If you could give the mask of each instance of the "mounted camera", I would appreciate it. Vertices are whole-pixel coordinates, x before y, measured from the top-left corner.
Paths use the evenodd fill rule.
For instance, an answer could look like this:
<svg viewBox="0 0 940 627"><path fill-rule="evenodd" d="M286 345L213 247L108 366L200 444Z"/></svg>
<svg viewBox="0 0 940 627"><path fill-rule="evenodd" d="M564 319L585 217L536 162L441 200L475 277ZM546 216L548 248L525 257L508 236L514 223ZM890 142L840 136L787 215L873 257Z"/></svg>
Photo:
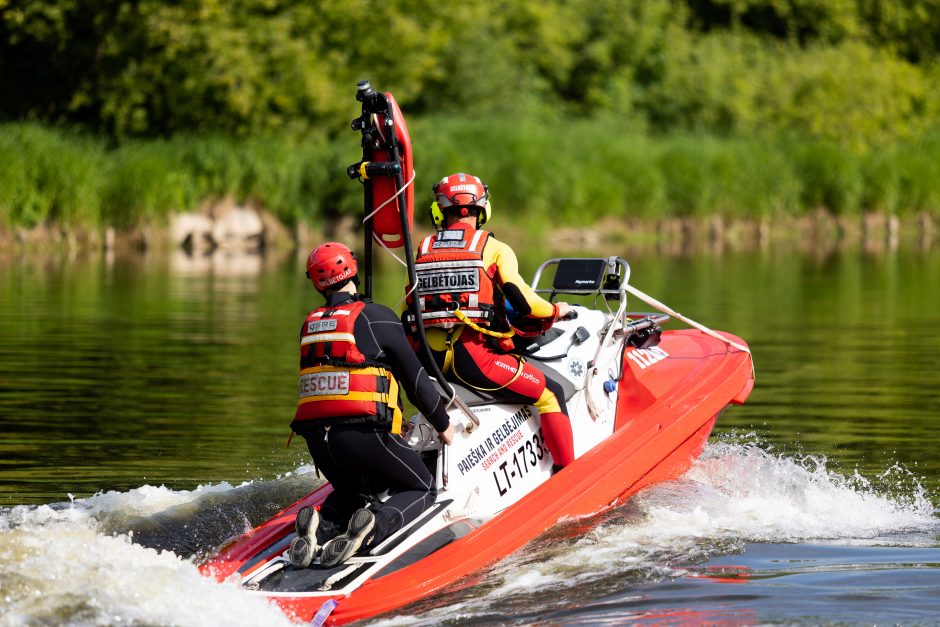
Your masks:
<svg viewBox="0 0 940 627"><path fill-rule="evenodd" d="M375 90L367 79L366 81L360 81L357 85L356 99L363 103L363 115L377 113L386 113L388 109L388 104L384 96Z"/></svg>

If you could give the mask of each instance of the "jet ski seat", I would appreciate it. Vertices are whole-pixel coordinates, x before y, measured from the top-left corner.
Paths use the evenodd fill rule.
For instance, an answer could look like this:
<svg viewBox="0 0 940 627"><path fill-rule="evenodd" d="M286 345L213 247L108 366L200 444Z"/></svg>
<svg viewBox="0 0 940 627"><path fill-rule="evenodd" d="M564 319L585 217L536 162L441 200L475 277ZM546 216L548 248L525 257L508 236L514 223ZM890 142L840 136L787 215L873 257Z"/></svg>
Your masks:
<svg viewBox="0 0 940 627"><path fill-rule="evenodd" d="M458 383L450 382L458 397L466 404L471 407L489 404L493 404L499 402L498 397L491 392L471 388ZM547 375L560 384L564 391L565 401L570 400L573 395L577 391L573 383L553 368L543 363L538 363L537 367Z"/></svg>

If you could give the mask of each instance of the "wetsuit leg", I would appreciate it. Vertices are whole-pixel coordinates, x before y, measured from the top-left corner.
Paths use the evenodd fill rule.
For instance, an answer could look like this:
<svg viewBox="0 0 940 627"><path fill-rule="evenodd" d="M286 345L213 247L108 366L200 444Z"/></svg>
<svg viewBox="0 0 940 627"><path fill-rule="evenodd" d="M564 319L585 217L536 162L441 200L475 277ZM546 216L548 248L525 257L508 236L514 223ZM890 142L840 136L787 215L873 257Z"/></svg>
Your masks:
<svg viewBox="0 0 940 627"><path fill-rule="evenodd" d="M563 467L574 461L573 440L571 425L564 399L564 391L560 383L545 373L546 387L542 394L535 404L539 411L546 445L551 453L556 467Z"/></svg>
<svg viewBox="0 0 940 627"><path fill-rule="evenodd" d="M368 504L368 481L361 468L349 467L334 458L329 445L329 438L336 438L335 426L328 430L322 425L295 423L294 428L306 441L315 465L333 487L333 491L329 494L320 508L320 522L316 535L318 544L322 544L345 531L351 516L358 509Z"/></svg>
<svg viewBox="0 0 940 627"><path fill-rule="evenodd" d="M373 547L416 519L434 504L435 498L433 491L434 480L428 468L414 449L400 436L387 432L374 432L377 443L381 442L383 454L374 458L370 475L374 482L382 481L388 490L388 498L384 501L376 512L375 536L371 543Z"/></svg>
<svg viewBox="0 0 940 627"><path fill-rule="evenodd" d="M341 533L354 510L365 505L367 497L375 497L380 490L388 489L389 497L385 502L374 504L375 526L372 538L366 542L366 546L374 546L415 519L433 504L433 477L416 452L398 435L362 425L334 425L327 433L323 427L315 427L310 434L299 431L307 440L314 461L333 486L334 490L321 508L321 528L325 519L339 518L343 521ZM329 537L322 538L318 529L317 540L321 543Z"/></svg>
<svg viewBox="0 0 940 627"><path fill-rule="evenodd" d="M491 348L480 334L471 334L465 331L454 349L454 362L449 377L472 387L489 391L498 398L535 406L540 412L543 435L556 466L565 466L573 461L573 437L561 385L550 378L543 371L513 355L500 353ZM520 366L522 371L516 376Z"/></svg>

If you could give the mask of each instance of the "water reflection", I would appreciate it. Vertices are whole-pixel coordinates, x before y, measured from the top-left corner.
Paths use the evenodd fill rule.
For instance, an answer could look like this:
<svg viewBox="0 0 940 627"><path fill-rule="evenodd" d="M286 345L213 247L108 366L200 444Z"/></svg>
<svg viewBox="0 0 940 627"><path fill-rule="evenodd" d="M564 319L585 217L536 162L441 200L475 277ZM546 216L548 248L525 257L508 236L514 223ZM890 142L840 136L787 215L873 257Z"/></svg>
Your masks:
<svg viewBox="0 0 940 627"><path fill-rule="evenodd" d="M319 301L303 276L303 251L240 258L150 254L127 257L24 257L0 265L0 468L0 504L62 501L67 493L87 495L99 490L129 489L147 482L189 489L199 483L267 478L294 467L307 456L302 447L284 448L293 407L297 332L300 321ZM904 250L870 255L861 250L835 251L823 256L770 248L760 251L666 257L649 252L629 254L634 285L706 325L732 331L750 341L757 367L757 385L747 404L724 413L716 434L754 430L780 449L818 451L851 476L856 470L872 482L891 482L891 469L915 474L932 493L938 486L936 417L940 412L940 400L935 391L940 355L940 254ZM378 257L381 271L375 282L376 299L394 306L403 295L404 271L396 264ZM529 277L542 256L539 249L520 247L522 269Z"/></svg>

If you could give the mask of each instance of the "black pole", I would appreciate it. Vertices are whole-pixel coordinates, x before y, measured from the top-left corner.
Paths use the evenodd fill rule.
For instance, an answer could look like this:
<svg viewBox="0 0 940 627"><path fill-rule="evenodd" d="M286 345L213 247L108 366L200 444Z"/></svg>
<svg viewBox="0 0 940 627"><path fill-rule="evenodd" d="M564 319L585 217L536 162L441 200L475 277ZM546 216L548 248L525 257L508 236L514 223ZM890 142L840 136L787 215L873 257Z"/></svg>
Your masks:
<svg viewBox="0 0 940 627"><path fill-rule="evenodd" d="M355 177L362 163L370 162L379 143L379 136L385 135L391 162L400 166L394 169L395 192L399 211L409 286L417 286L415 263L410 229L403 171L401 164L401 155L390 104L383 94L376 92L367 80L357 84L357 99L363 103L361 117L353 121L352 128L363 132L363 161L346 169L349 177ZM428 366L441 389L452 398L455 393L438 366L426 338L426 330L423 322L420 297L414 294L409 305L409 310L415 321L415 327ZM365 239L364 262L366 274L364 281L365 296L371 297L372 277L372 256L373 238L372 219L364 220ZM364 182L364 218L373 212L373 186L367 178ZM382 114L385 124L385 129L373 129L372 122L375 113ZM392 173L386 168L383 172L386 177Z"/></svg>
<svg viewBox="0 0 940 627"><path fill-rule="evenodd" d="M369 216L372 211L373 202L372 198L373 188L371 181L367 180L363 182L364 188L364 255L363 263L364 267L364 275L362 287L363 292L366 297L371 299L373 294L373 251L372 247L373 241L373 219Z"/></svg>

